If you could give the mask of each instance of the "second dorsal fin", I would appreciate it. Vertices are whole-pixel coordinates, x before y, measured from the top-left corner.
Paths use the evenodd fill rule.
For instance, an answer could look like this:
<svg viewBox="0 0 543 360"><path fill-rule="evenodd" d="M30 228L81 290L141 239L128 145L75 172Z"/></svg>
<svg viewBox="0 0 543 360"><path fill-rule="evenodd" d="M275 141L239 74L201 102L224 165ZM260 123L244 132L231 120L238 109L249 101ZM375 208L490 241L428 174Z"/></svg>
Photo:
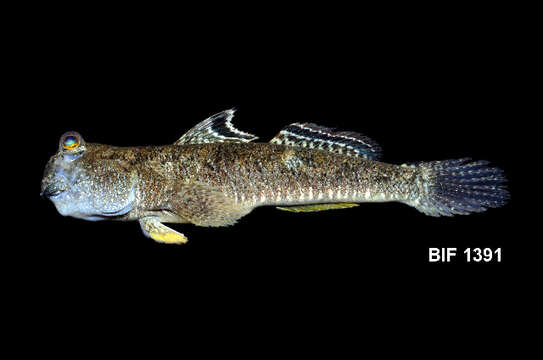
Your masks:
<svg viewBox="0 0 543 360"><path fill-rule="evenodd" d="M345 131L337 131L333 129L309 123L294 123L281 130L279 134L269 142L273 144L293 146L324 150L371 160L378 160L381 156L381 149L377 143L371 139L358 133Z"/></svg>
<svg viewBox="0 0 543 360"><path fill-rule="evenodd" d="M232 125L231 121L234 115L235 109L230 109L214 115L201 122L188 131L179 139L174 143L175 145L192 144L212 143L215 142L249 142L258 138L251 134L243 132L237 129Z"/></svg>

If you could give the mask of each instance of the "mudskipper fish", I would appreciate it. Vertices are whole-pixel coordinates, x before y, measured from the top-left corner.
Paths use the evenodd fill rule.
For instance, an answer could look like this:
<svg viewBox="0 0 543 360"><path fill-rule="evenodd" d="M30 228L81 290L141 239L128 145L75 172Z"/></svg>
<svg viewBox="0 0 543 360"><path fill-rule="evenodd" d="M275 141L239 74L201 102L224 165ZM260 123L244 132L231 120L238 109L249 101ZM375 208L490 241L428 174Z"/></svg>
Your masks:
<svg viewBox="0 0 543 360"><path fill-rule="evenodd" d="M188 241L184 235L168 227L163 223L188 223L208 227L232 225L259 206L276 206L283 211L304 212L349 208L365 202L402 202L429 216L448 216L478 212L504 205L509 197L502 170L489 166L487 161L473 161L468 158L397 165L380 162L381 150L374 140L355 132L341 131L309 123L295 123L287 126L268 143L254 142L258 137L236 129L231 123L235 110L228 110L212 116L192 128L173 144L161 146L121 147L86 142L77 132L68 132L61 137L57 153L51 157L46 167L40 192L52 201L61 215L88 220L138 220L144 234L158 242L180 244Z"/></svg>

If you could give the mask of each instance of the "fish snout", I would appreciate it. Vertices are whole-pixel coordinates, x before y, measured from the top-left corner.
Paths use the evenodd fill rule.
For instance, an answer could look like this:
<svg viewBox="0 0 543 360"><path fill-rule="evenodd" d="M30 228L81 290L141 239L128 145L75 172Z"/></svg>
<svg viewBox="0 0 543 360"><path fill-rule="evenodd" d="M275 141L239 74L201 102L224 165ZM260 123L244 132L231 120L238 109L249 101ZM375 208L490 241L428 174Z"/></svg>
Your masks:
<svg viewBox="0 0 543 360"><path fill-rule="evenodd" d="M54 184L49 184L43 188L40 194L42 197L46 197L48 198L59 195L59 194L65 191Z"/></svg>
<svg viewBox="0 0 543 360"><path fill-rule="evenodd" d="M67 187L64 181L58 181L63 179L52 179L44 178L41 185L41 189L40 196L50 198L58 195L63 192L67 190Z"/></svg>

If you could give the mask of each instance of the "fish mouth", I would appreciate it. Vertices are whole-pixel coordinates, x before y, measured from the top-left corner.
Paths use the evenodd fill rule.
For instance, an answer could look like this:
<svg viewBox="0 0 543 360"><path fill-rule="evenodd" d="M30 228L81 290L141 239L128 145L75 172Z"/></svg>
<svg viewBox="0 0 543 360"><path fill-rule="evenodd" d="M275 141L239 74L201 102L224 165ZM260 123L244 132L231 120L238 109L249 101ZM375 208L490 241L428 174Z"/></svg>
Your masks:
<svg viewBox="0 0 543 360"><path fill-rule="evenodd" d="M57 196L61 194L65 190L60 189L52 184L50 184L41 191L40 196L49 198Z"/></svg>

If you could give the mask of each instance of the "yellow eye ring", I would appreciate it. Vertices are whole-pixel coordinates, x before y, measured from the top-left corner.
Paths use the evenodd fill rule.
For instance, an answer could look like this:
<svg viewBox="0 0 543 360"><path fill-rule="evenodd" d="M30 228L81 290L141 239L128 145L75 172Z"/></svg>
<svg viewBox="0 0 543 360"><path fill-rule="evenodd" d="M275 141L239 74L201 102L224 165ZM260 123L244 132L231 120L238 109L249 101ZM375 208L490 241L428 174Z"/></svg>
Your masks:
<svg viewBox="0 0 543 360"><path fill-rule="evenodd" d="M63 139L62 143L62 147L66 150L73 150L77 148L80 144L80 137L75 134L67 134Z"/></svg>

